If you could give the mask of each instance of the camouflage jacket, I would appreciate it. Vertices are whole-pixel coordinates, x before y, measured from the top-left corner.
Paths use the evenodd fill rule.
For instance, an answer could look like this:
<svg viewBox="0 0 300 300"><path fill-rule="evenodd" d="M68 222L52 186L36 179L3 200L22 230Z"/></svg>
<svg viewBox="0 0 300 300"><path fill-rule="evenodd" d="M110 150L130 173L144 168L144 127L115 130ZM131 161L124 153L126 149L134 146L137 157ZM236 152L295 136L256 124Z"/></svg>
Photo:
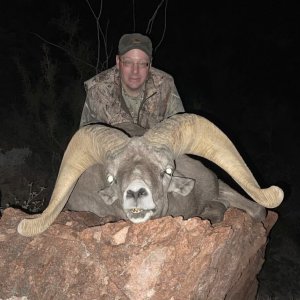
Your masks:
<svg viewBox="0 0 300 300"><path fill-rule="evenodd" d="M80 123L80 127L91 123L100 122L114 125L125 122L134 122L134 121L127 107L122 95L122 90L119 72L115 66L98 74L85 82L85 88L87 94L83 109ZM145 84L145 93L138 112L137 124L145 128L151 128L155 124L170 116L180 112L184 112L184 108L182 102L178 93L172 76L158 69L151 67L148 77Z"/></svg>

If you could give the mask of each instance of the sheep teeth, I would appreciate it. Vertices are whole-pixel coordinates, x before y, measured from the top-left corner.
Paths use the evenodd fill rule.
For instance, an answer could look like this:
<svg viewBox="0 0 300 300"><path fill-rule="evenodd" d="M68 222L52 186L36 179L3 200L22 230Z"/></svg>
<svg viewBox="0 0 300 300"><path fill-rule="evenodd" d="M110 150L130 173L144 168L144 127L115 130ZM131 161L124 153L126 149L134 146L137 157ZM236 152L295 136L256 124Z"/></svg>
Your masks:
<svg viewBox="0 0 300 300"><path fill-rule="evenodd" d="M131 209L131 212L135 214L136 213L141 213L139 212L143 211L143 209L135 208Z"/></svg>

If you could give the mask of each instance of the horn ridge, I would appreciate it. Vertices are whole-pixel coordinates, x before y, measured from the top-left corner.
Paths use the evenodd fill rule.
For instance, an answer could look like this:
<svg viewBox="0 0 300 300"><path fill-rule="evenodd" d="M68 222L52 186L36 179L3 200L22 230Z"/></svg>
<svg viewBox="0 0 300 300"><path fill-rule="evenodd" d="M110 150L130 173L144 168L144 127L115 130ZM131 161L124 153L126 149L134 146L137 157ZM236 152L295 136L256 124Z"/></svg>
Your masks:
<svg viewBox="0 0 300 300"><path fill-rule="evenodd" d="M53 222L62 210L66 203L78 179L82 173L94 164L103 162L108 152L119 151L129 142L130 138L124 133L117 129L105 126L106 125L89 125L79 129L74 135L70 141L64 154L60 167L58 175L50 201L48 206L41 215L33 219L25 219L20 222L18 226L18 232L24 236L33 236L41 233L47 229Z"/></svg>
<svg viewBox="0 0 300 300"><path fill-rule="evenodd" d="M163 121L146 132L144 138L150 143L157 147L166 147L174 154L174 159L180 155L185 154L191 154L201 156L213 162L226 171L245 191L245 192L257 202L265 207L272 208L279 206L283 199L283 192L278 186L273 186L266 189L261 189L252 173L236 148L226 134L210 121L203 117L193 114L184 113L173 116Z"/></svg>

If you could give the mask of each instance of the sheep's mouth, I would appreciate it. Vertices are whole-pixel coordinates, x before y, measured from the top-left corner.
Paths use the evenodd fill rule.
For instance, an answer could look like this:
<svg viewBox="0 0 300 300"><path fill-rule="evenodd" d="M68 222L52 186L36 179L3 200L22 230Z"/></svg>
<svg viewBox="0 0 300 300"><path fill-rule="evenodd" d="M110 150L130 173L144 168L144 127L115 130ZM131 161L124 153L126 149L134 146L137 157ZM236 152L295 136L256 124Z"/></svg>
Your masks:
<svg viewBox="0 0 300 300"><path fill-rule="evenodd" d="M150 210L139 208L132 208L128 210L127 210L126 214L129 220L133 222L134 223L141 223L146 221L149 220L154 213L154 210Z"/></svg>
<svg viewBox="0 0 300 300"><path fill-rule="evenodd" d="M144 210L140 208L134 208L129 211L133 214L137 214L143 212Z"/></svg>

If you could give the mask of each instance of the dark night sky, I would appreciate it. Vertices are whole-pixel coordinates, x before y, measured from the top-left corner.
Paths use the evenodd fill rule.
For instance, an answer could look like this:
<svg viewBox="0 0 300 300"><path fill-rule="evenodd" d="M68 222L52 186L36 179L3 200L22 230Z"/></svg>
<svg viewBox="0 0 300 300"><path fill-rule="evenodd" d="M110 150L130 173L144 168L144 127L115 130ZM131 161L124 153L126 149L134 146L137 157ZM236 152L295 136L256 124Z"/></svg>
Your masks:
<svg viewBox="0 0 300 300"><path fill-rule="evenodd" d="M279 184L284 188L287 196L282 206L276 210L282 219L274 230L274 251L269 253L272 264L276 259L284 261L279 268L293 265L295 270L287 275L269 275L271 279L263 281L271 289L284 278L291 281L295 274L300 278L299 262L300 238L298 220L300 216L299 185L299 159L300 141L298 132L299 118L299 72L300 58L299 54L300 18L299 9L292 5L292 1L260 1L259 5L252 1L221 1L220 4L214 1L169 1L164 18L164 3L156 15L150 35L155 48L159 44L165 24L166 28L164 39L154 54L154 65L172 74L187 111L203 114L218 124L239 146L245 157L254 162L253 167L260 179L268 185ZM22 112L22 83L12 58L18 54L34 74L38 74L42 42L33 32L56 44L62 43L64 36L53 23L53 19L59 18L62 4L69 5L73 15L78 17L79 35L81 40L90 42L96 49L96 30L95 21L85 0L43 1L25 0L16 1L12 0L1 5L0 22L1 102L1 118L9 118L12 108L17 106ZM109 19L108 34L108 47L112 52L109 67L113 64L119 37L124 33L135 31L145 33L149 21L160 1L135 1L135 24L132 15L132 1L120 0L104 0L100 24L104 29ZM68 65L66 55L60 50L50 46L51 53L64 67ZM294 245L293 251L284 253L284 238ZM96 11L100 1L90 0L92 6ZM288 286L277 293L288 295ZM274 273L278 272L267 265L266 270ZM95 64L95 57L90 57L90 63ZM2 142L5 134L0 132ZM300 298L300 292L293 292Z"/></svg>
<svg viewBox="0 0 300 300"><path fill-rule="evenodd" d="M278 88L295 89L297 80L294 76L299 62L298 50L295 45L299 39L299 12L287 1L264 1L257 6L251 1L243 1L229 4L223 3L217 4L197 1L187 4L183 1L172 1L168 2L166 18L164 16L164 4L160 9L154 21L150 35L155 48L162 37L164 22L166 19L166 32L162 43L157 50L154 57L154 64L173 74L181 92L185 94L186 88L179 83L183 80L189 82L189 88L199 89L199 82L204 93L215 93L212 89L217 76L221 76L225 85L233 71L247 77L252 86L251 90L260 88L272 89L274 93L282 92ZM32 56L40 50L41 41L29 32L34 32L55 43L59 43L62 36L53 24L52 19L59 17L62 3L68 4L75 16L78 16L81 37L93 41L96 47L95 22L85 0L66 1L28 1L10 1L9 7L2 9L2 24L0 28L4 31L5 35L1 37L5 46L9 44L10 48L27 46L24 50L31 49ZM135 25L135 31L146 32L147 25L159 1L137 1L135 10L136 20L134 25L132 15L132 1L111 1L103 1L103 13L101 19L102 29L106 26L108 19L108 45L114 55L119 36L125 32L133 31ZM91 4L96 11L100 1L92 0ZM291 76L284 86L278 86L283 80L287 81L287 76ZM110 63L115 59L113 54ZM37 47L32 53L33 46Z"/></svg>
<svg viewBox="0 0 300 300"><path fill-rule="evenodd" d="M255 106L261 103L263 97L292 102L298 85L297 73L299 64L298 48L296 46L299 41L299 12L287 1L263 1L258 6L251 1L232 2L219 4L196 1L188 4L183 1L168 1L166 19L164 15L164 4L159 10L150 33L155 48L161 39L165 19L166 31L163 41L154 54L154 65L165 70L173 75L186 107L193 109L192 98L202 99L202 107L214 114L223 101L228 102L228 107L234 107L236 100L231 94L240 93L241 98L245 95L254 97ZM52 20L60 16L62 3L68 4L74 15L79 17L79 31L81 39L89 40L96 49L96 30L95 21L85 0L67 1L28 1L11 1L7 9L2 8L1 43L2 65L8 64L8 68L2 69L2 76L12 82L15 75L10 58L18 49L28 63L34 63L41 54L41 41L32 32L36 33L54 43L61 43L63 36ZM109 19L108 32L108 47L112 53L109 65L113 65L117 42L121 34L133 31L135 25L135 30L145 33L147 25L157 6L160 1L136 1L135 15L136 19L134 24L132 14L132 1L116 1L103 1L103 12L100 23L104 29ZM51 51L58 56L62 56L63 52L52 47ZM93 0L91 4L96 11L100 1ZM6 90L9 85L5 84L2 89ZM91 59L90 63L95 64L95 59Z"/></svg>

